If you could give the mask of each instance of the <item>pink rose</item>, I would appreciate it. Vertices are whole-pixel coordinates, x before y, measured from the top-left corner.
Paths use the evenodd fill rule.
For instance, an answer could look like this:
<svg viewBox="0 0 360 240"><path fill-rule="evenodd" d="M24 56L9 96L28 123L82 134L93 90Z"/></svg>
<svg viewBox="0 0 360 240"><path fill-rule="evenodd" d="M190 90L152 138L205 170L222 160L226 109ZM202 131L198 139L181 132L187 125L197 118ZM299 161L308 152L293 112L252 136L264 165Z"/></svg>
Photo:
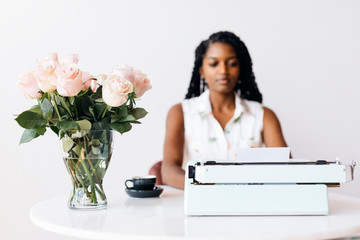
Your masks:
<svg viewBox="0 0 360 240"><path fill-rule="evenodd" d="M133 90L133 86L131 82L125 79L120 77L119 75L113 74L108 77L104 83L102 93L103 99L106 104L112 107L117 107L122 105L127 102L128 94L132 92Z"/></svg>
<svg viewBox="0 0 360 240"><path fill-rule="evenodd" d="M115 74L119 76L123 79L130 81L133 85L135 80L135 75L134 68L131 66L123 64L119 64L113 68L112 74Z"/></svg>
<svg viewBox="0 0 360 240"><path fill-rule="evenodd" d="M103 85L103 84L108 77L108 75L104 74L98 74L100 75L96 75L97 82L99 85Z"/></svg>
<svg viewBox="0 0 360 240"><path fill-rule="evenodd" d="M42 97L42 94L40 93L40 89L35 78L33 74L33 71L29 71L19 77L19 80L17 84L25 96L27 98L32 99L36 99Z"/></svg>
<svg viewBox="0 0 360 240"><path fill-rule="evenodd" d="M144 93L152 88L150 81L147 77L147 75L138 70L135 70L135 78L134 87L135 97L137 98L141 97Z"/></svg>
<svg viewBox="0 0 360 240"><path fill-rule="evenodd" d="M69 97L77 95L82 89L83 88L82 75L82 74L76 63L66 62L62 62L62 63L58 69L57 67L56 73L58 77L57 84L57 90L60 95Z"/></svg>
<svg viewBox="0 0 360 240"><path fill-rule="evenodd" d="M99 85L97 81L93 79L92 81L91 79L90 89L93 90L91 91L95 93L99 87Z"/></svg>
<svg viewBox="0 0 360 240"><path fill-rule="evenodd" d="M78 64L79 60L79 58L78 54L70 54L68 55L63 57L59 59L59 64L62 65L69 65L75 63L73 64Z"/></svg>
<svg viewBox="0 0 360 240"><path fill-rule="evenodd" d="M57 76L55 72L56 69L59 65L57 54L58 53L51 53L41 59L38 59L37 64L36 71L35 69L34 75L37 81L39 88L44 92L51 92L55 90L56 88Z"/></svg>
<svg viewBox="0 0 360 240"><path fill-rule="evenodd" d="M93 92L96 92L97 88L98 90L99 85L97 81L98 80L93 79L93 77L90 73L82 71L82 80L83 86L82 90L85 91L90 88Z"/></svg>
<svg viewBox="0 0 360 240"><path fill-rule="evenodd" d="M123 64L119 64L113 69L112 74L115 74L120 76L120 77L125 79L129 81L133 84L136 98L138 98L142 96L145 92L152 88L151 84L149 79L147 79L147 75L136 69L130 66Z"/></svg>

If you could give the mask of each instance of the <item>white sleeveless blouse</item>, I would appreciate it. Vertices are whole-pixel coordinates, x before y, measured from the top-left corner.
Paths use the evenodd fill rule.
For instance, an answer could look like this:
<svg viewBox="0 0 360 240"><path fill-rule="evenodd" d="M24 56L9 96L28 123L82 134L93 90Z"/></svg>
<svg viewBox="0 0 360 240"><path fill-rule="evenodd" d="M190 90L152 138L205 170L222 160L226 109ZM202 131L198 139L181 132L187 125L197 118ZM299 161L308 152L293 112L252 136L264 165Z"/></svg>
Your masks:
<svg viewBox="0 0 360 240"><path fill-rule="evenodd" d="M237 157L237 152L239 148L262 147L263 116L264 112L263 105L257 102L241 99L236 93L235 98L235 109L233 117L228 122L223 130L218 121L214 118L209 97L209 91L207 90L198 97L187 99L182 101L182 106L184 118L185 138L183 166L184 170L188 160L203 161L209 160L224 161L235 161Z"/></svg>

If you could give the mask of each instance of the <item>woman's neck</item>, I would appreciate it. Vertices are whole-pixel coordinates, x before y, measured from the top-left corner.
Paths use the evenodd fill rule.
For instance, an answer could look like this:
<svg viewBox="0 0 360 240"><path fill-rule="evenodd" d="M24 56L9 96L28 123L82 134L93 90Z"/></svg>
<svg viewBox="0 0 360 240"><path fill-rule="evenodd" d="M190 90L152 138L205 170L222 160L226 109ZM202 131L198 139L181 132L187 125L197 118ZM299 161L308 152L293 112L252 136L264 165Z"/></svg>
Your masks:
<svg viewBox="0 0 360 240"><path fill-rule="evenodd" d="M210 90L210 96L209 96L212 109L213 112L217 112L232 111L235 109L235 97L234 92L225 93L221 93L213 91Z"/></svg>

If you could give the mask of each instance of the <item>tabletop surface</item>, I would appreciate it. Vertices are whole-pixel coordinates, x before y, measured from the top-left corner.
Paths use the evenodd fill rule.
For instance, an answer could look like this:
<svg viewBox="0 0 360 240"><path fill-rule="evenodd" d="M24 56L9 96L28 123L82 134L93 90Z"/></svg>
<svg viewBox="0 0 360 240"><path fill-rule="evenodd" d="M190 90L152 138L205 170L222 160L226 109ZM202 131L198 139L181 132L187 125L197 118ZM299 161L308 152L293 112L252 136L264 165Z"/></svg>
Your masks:
<svg viewBox="0 0 360 240"><path fill-rule="evenodd" d="M262 239L314 239L337 238L352 235L360 232L360 199L333 193L329 193L330 214L326 216L211 216L193 217L184 215L183 206L183 191L163 185L164 191L159 198L131 198L127 196L124 190L108 190L107 195L109 204L106 209L89 211L77 210L71 210L67 208L67 196L62 196L43 201L31 208L30 213L31 222L42 228L54 232L71 236L92 239L146 239Z"/></svg>

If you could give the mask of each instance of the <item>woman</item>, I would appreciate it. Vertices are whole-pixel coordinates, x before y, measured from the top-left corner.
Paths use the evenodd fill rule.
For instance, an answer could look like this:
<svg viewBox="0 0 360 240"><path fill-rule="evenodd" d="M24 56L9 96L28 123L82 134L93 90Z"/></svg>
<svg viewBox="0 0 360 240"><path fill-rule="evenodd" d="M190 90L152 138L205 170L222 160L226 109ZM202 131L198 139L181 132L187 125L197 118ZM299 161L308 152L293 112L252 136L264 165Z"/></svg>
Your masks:
<svg viewBox="0 0 360 240"><path fill-rule="evenodd" d="M164 148L164 157L161 169L163 183L178 188L184 189L185 172L184 167L189 159L196 160L202 159L223 160L231 161L236 160L237 150L242 147L262 147L263 143L267 147L287 147L282 133L279 121L273 111L262 105L262 96L257 87L252 69L252 62L248 51L241 39L231 32L219 32L211 35L208 40L202 41L195 51L195 63L189 88L184 101L171 107L167 116L166 133Z"/></svg>

